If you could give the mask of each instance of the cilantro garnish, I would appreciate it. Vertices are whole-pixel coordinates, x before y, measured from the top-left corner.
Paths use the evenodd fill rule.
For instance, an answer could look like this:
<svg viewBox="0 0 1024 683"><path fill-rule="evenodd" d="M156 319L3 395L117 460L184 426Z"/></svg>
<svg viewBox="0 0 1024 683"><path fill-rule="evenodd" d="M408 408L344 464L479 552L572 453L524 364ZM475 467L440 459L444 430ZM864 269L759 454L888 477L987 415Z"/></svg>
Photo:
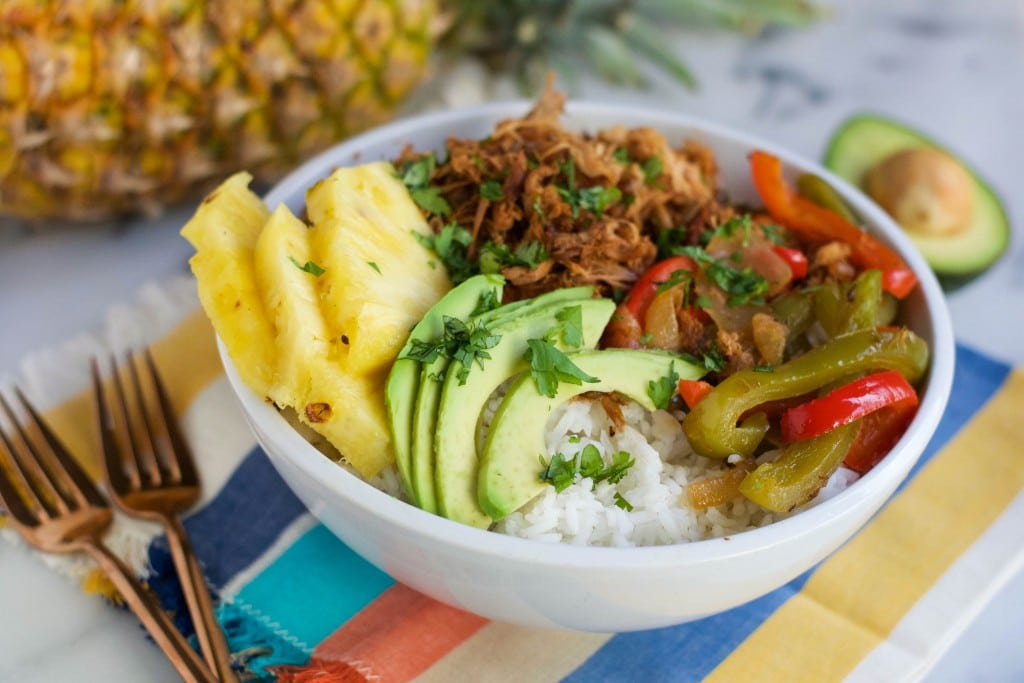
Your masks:
<svg viewBox="0 0 1024 683"><path fill-rule="evenodd" d="M613 500L615 505L620 508L627 511L632 511L635 507L617 491L614 493Z"/></svg>
<svg viewBox="0 0 1024 683"><path fill-rule="evenodd" d="M481 248L478 260L480 271L484 273L497 273L504 267L521 266L533 270L542 262L549 258L549 253L541 242L534 240L519 245L513 252L507 244L499 244L489 241Z"/></svg>
<svg viewBox="0 0 1024 683"><path fill-rule="evenodd" d="M502 199L504 195L502 185L498 180L488 180L480 184L479 190L480 196L484 199L492 201L498 201Z"/></svg>
<svg viewBox="0 0 1024 683"><path fill-rule="evenodd" d="M646 185L650 186L655 184L663 169L663 163L660 157L654 156L646 160L641 167L644 177L644 181Z"/></svg>
<svg viewBox="0 0 1024 683"><path fill-rule="evenodd" d="M729 306L736 306L746 304L764 304L764 295L768 293L769 283L765 278L747 267L740 270L728 265L721 260L707 266L705 271L711 281L728 295L727 302Z"/></svg>
<svg viewBox="0 0 1024 683"><path fill-rule="evenodd" d="M437 235L424 235L416 231L412 232L413 236L425 247L435 252L447 269L453 283L458 284L472 276L477 272L476 266L466 257L468 247L472 240L471 232L452 222L443 227Z"/></svg>
<svg viewBox="0 0 1024 683"><path fill-rule="evenodd" d="M613 154L613 158L617 161L622 164L626 164L630 163L630 159L629 154L627 149L623 147L619 147Z"/></svg>
<svg viewBox="0 0 1024 683"><path fill-rule="evenodd" d="M672 399L676 392L680 377L674 369L674 362L670 364L669 374L656 380L652 380L648 382L647 393L657 409L667 409Z"/></svg>
<svg viewBox="0 0 1024 683"><path fill-rule="evenodd" d="M686 269L681 269L671 272L669 278L657 284L656 290L656 294L660 294L680 284L688 284L692 282L692 273ZM683 305L686 305L685 300Z"/></svg>
<svg viewBox="0 0 1024 683"><path fill-rule="evenodd" d="M460 362L462 366L458 371L457 376L460 385L464 384L474 363L482 368L484 360L492 358L487 350L496 347L502 336L493 334L482 324L462 321L451 316L443 316L443 337L437 341L430 341L412 338L410 349L402 357L429 364L441 356Z"/></svg>
<svg viewBox="0 0 1024 683"><path fill-rule="evenodd" d="M607 208L620 200L623 194L617 187L610 187L596 186L584 188L578 188L576 183L574 159L570 156L566 162L558 162L559 168L566 178L567 187L556 187L561 198L570 205L573 218L578 218L581 209L589 211L600 217Z"/></svg>
<svg viewBox="0 0 1024 683"><path fill-rule="evenodd" d="M578 348L583 344L582 315L582 305L575 305L563 309L556 313L556 319L560 322L561 336L562 342L569 348Z"/></svg>
<svg viewBox="0 0 1024 683"><path fill-rule="evenodd" d="M413 200L421 209L437 215L448 215L451 211L451 205L440 195L440 188L429 186L429 180L436 167L436 160L433 153L427 153L412 161L405 164L400 173L400 178L409 191Z"/></svg>
<svg viewBox="0 0 1024 683"><path fill-rule="evenodd" d="M645 345L649 343L653 339L654 335L653 333L647 333L643 335L638 340L640 344Z"/></svg>
<svg viewBox="0 0 1024 683"><path fill-rule="evenodd" d="M471 314L471 317L475 317L483 313L493 310L499 306L500 302L494 289L487 289L481 294L479 303L478 304Z"/></svg>
<svg viewBox="0 0 1024 683"><path fill-rule="evenodd" d="M659 231L656 238L656 243L658 251L658 261L674 255L678 255L677 248L685 246L688 235L688 230L684 227L677 228L666 228Z"/></svg>
<svg viewBox="0 0 1024 683"><path fill-rule="evenodd" d="M367 265L368 265L375 270L378 274L382 274L382 272L379 266L376 262L372 261L367 261Z"/></svg>
<svg viewBox="0 0 1024 683"><path fill-rule="evenodd" d="M573 456L569 458L558 452L548 461L541 457L542 470L539 479L554 486L557 492L563 491L580 478L591 478L595 484L604 481L616 484L623 479L636 462L627 451L621 451L613 455L611 464L606 465L596 445L589 444Z"/></svg>
<svg viewBox="0 0 1024 683"><path fill-rule="evenodd" d="M574 364L568 356L544 339L528 339L528 347L523 357L530 365L531 373L539 393L553 399L558 391L559 381L580 386L583 382L596 383L600 380L587 374Z"/></svg>
<svg viewBox="0 0 1024 683"><path fill-rule="evenodd" d="M325 271L325 269L312 261L307 261L303 264L300 264L293 256L288 256L289 260L298 268L303 271L318 277L322 275Z"/></svg>
<svg viewBox="0 0 1024 683"><path fill-rule="evenodd" d="M695 364L703 366L707 371L718 372L724 369L727 362L717 345L713 345L703 352L699 358L691 354L683 354L683 358Z"/></svg>

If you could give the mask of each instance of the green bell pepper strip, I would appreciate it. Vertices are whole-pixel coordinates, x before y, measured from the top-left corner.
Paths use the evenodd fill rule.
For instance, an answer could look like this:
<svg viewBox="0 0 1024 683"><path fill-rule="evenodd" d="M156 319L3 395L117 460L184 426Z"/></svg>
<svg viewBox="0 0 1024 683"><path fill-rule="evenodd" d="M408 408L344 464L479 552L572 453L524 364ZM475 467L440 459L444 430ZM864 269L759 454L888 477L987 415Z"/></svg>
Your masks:
<svg viewBox="0 0 1024 683"><path fill-rule="evenodd" d="M739 487L740 493L757 504L771 511L785 513L811 500L840 465L854 440L860 425L859 420L807 440L795 442L785 447L777 460L761 464L744 478Z"/></svg>
<svg viewBox="0 0 1024 683"><path fill-rule="evenodd" d="M929 354L927 343L907 328L879 328L860 331L839 337L775 368L773 372L761 372L751 369L737 372L725 379L701 400L683 419L683 430L695 451L704 456L724 459L733 454L748 457L752 455L767 431L768 423L764 413L753 411L764 403L807 394L839 380L870 371L888 369L897 370L913 384L922 377L927 367ZM742 423L738 425L742 416L749 415Z"/></svg>
<svg viewBox="0 0 1024 683"><path fill-rule="evenodd" d="M882 285L882 271L875 269L871 269L862 272L852 284L847 292L847 303L844 307L843 313L836 336L874 327L879 325L879 315L883 292Z"/></svg>
<svg viewBox="0 0 1024 683"><path fill-rule="evenodd" d="M859 224L860 222L836 191L824 179L812 174L803 174L798 177L796 185L799 195L819 206L830 210L839 215L850 223Z"/></svg>

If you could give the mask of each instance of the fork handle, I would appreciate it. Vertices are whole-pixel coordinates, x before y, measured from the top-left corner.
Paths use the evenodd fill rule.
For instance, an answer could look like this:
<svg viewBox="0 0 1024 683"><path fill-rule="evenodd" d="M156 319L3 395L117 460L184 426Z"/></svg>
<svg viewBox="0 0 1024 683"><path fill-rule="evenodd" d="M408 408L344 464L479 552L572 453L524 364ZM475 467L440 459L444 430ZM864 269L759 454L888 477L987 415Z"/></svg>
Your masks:
<svg viewBox="0 0 1024 683"><path fill-rule="evenodd" d="M184 680L189 683L216 683L216 679L150 593L146 591L121 560L98 540L84 543L83 548L97 563L114 585L130 608Z"/></svg>
<svg viewBox="0 0 1024 683"><path fill-rule="evenodd" d="M163 519L167 540L200 647L207 663L221 681L237 681L238 679L231 666L231 653L225 636L215 615L210 594L199 562L193 550L186 531L177 515L167 515Z"/></svg>

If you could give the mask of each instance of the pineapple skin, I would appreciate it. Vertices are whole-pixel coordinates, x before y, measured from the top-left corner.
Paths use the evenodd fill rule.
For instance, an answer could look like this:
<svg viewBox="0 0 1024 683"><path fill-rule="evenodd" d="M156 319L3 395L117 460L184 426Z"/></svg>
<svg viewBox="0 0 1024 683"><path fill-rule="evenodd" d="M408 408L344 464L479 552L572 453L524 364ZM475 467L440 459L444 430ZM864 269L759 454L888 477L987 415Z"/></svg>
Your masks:
<svg viewBox="0 0 1024 683"><path fill-rule="evenodd" d="M249 169L259 183L271 183L304 159L335 142L387 119L408 91L424 77L438 17L436 0L84 0L7 0L0 4L0 212L36 220L93 221L140 213L156 213L164 205L200 195L235 171Z"/></svg>

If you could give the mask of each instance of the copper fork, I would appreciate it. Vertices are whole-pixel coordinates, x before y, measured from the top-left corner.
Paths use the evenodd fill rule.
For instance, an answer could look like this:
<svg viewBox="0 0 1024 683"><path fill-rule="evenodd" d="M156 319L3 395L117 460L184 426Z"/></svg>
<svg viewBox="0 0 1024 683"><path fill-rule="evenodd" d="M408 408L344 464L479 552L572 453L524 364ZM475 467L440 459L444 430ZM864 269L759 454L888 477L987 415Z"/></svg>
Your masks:
<svg viewBox="0 0 1024 683"><path fill-rule="evenodd" d="M214 681L210 671L163 611L153 596L145 590L119 558L100 540L113 519L112 510L85 473L19 390L14 391L26 417L20 421L11 406L0 392L0 403L11 427L10 434L0 426L0 498L13 526L29 544L45 552L58 553L85 552L96 561L185 681L203 683Z"/></svg>
<svg viewBox="0 0 1024 683"><path fill-rule="evenodd" d="M172 557L193 622L198 642L207 663L221 681L236 681L237 677L232 669L230 650L216 617L202 571L178 514L194 505L200 494L200 484L190 451L180 433L175 416L148 348L140 357L128 351L124 365L126 371L118 374L116 361L111 357L113 397L107 401L98 363L93 359L92 371L109 495L118 507L127 514L158 522L163 525Z"/></svg>

